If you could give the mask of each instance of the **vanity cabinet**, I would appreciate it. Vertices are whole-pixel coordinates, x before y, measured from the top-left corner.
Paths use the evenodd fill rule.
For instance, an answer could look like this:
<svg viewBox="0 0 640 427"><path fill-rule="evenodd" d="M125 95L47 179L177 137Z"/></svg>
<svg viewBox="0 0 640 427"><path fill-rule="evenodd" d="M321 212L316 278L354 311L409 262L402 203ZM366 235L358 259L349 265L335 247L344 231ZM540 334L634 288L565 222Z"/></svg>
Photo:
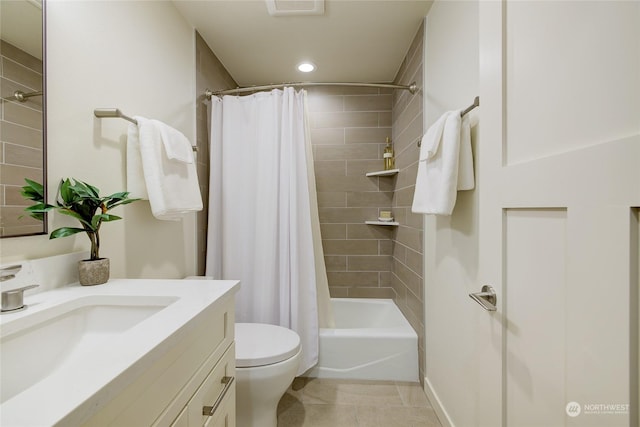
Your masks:
<svg viewBox="0 0 640 427"><path fill-rule="evenodd" d="M153 426L192 427L196 426L235 427L235 358L234 335L234 298L229 298L221 304L216 304L200 313L194 321L177 331L179 337L174 344L168 346L149 369L137 373L135 364L129 370L137 378L86 422L86 426ZM203 407L215 407L210 415L203 415Z"/></svg>

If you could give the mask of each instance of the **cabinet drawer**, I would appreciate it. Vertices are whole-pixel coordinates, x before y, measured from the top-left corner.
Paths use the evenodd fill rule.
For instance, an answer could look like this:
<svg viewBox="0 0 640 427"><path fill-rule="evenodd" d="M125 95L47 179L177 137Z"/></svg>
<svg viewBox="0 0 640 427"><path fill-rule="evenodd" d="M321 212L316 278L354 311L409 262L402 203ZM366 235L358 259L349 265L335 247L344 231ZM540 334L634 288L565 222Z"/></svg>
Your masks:
<svg viewBox="0 0 640 427"><path fill-rule="evenodd" d="M188 417L187 408L185 407L171 425L170 427L188 427Z"/></svg>
<svg viewBox="0 0 640 427"><path fill-rule="evenodd" d="M235 356L234 345L232 345L212 370L189 402L187 408L189 426L223 426L232 427L236 423L228 424L230 411L233 415L233 421L235 421L235 392L236 388L235 379ZM211 414L205 416L205 411Z"/></svg>
<svg viewBox="0 0 640 427"><path fill-rule="evenodd" d="M235 410L235 382L233 388L233 394L231 394L232 390L229 390L229 392L220 406L213 416L209 417L204 427L236 427Z"/></svg>
<svg viewBox="0 0 640 427"><path fill-rule="evenodd" d="M180 338L174 345L168 348L163 356L139 376L110 402L85 423L85 427L103 427L107 426L128 427L148 426L152 425L167 426L176 418L217 360L227 351L234 338L234 328L233 324L234 312L233 300L229 300L224 307L212 307L199 314L197 323L176 333Z"/></svg>

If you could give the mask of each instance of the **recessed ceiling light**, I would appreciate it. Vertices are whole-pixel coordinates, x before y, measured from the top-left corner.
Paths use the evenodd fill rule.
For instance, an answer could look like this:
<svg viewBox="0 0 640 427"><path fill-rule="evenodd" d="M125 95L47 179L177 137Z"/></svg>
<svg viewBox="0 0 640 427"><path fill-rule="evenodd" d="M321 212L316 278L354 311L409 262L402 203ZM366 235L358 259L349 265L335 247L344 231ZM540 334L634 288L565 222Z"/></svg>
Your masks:
<svg viewBox="0 0 640 427"><path fill-rule="evenodd" d="M305 73L314 71L316 68L315 64L314 64L310 62L304 62L297 65L298 70Z"/></svg>

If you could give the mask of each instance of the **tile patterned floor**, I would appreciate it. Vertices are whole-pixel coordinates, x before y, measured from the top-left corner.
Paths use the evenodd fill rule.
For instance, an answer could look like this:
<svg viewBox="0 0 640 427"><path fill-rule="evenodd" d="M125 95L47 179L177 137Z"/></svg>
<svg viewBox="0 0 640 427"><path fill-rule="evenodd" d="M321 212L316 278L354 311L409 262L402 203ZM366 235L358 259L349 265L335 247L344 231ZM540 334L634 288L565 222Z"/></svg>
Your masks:
<svg viewBox="0 0 640 427"><path fill-rule="evenodd" d="M309 378L296 378L293 384L281 400L278 407L278 427L442 427L436 416L419 383L378 381L340 380Z"/></svg>

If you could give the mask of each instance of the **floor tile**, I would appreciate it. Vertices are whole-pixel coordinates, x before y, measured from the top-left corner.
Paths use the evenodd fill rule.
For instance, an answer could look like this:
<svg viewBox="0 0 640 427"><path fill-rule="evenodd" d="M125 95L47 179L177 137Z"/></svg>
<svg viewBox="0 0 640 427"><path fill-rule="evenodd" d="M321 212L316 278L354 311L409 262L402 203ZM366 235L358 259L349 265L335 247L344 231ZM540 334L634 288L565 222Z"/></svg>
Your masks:
<svg viewBox="0 0 640 427"><path fill-rule="evenodd" d="M435 414L419 383L380 381L339 380L308 378L297 378L278 404L278 427L442 427Z"/></svg>
<svg viewBox="0 0 640 427"><path fill-rule="evenodd" d="M302 391L302 398L304 403L316 404L361 405L402 406L402 400L398 390L394 383L349 382L333 380L319 379L314 379L307 382Z"/></svg>
<svg viewBox="0 0 640 427"><path fill-rule="evenodd" d="M358 427L441 427L434 412L431 408L421 407L388 407L366 406L357 406L357 415Z"/></svg>
<svg viewBox="0 0 640 427"><path fill-rule="evenodd" d="M403 406L416 407L431 407L431 406L423 390L421 385L418 383L397 383L396 385L403 403Z"/></svg>

